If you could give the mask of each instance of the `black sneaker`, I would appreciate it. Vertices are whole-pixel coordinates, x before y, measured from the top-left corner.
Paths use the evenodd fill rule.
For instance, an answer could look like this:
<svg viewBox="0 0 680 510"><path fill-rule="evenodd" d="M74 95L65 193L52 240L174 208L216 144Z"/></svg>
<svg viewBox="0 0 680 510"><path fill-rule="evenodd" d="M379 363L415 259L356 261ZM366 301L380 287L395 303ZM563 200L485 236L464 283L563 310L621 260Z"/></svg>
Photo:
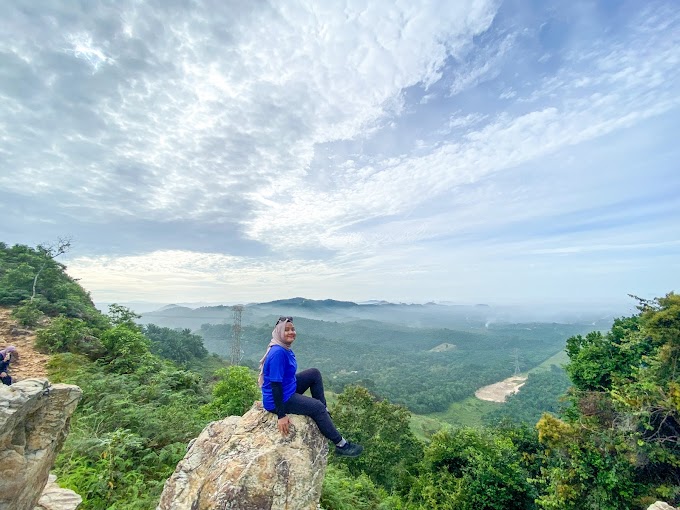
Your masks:
<svg viewBox="0 0 680 510"><path fill-rule="evenodd" d="M345 445L341 447L337 446L335 447L335 451L336 455L353 458L357 457L361 454L363 450L363 446L348 441Z"/></svg>

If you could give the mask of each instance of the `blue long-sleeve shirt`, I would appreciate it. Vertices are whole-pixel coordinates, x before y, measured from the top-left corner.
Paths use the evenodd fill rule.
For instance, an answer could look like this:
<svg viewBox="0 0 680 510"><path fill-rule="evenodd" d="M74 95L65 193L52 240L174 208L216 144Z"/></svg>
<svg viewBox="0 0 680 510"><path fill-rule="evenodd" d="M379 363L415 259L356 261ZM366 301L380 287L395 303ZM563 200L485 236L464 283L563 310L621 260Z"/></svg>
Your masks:
<svg viewBox="0 0 680 510"><path fill-rule="evenodd" d="M283 391L283 402L285 402L296 392L296 380L295 376L297 369L297 364L295 356L292 350L287 350L275 344L269 352L265 361L263 368L263 377L264 381L262 386L263 406L268 410L273 412L276 408L271 383L280 383Z"/></svg>

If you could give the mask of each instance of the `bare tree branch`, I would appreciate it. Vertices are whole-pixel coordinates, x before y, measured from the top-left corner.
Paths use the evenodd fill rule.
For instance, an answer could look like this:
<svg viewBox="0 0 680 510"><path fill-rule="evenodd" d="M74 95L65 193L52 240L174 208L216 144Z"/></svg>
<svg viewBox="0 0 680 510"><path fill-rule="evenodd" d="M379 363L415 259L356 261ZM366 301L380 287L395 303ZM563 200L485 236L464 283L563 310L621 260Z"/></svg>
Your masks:
<svg viewBox="0 0 680 510"><path fill-rule="evenodd" d="M49 244L42 244L38 245L38 249L43 255L45 259L43 263L34 278L32 290L32 294L30 299L31 303L35 298L36 292L37 281L41 273L45 268L49 262L51 260L65 253L70 249L72 240L70 236L68 237L59 237L56 242Z"/></svg>

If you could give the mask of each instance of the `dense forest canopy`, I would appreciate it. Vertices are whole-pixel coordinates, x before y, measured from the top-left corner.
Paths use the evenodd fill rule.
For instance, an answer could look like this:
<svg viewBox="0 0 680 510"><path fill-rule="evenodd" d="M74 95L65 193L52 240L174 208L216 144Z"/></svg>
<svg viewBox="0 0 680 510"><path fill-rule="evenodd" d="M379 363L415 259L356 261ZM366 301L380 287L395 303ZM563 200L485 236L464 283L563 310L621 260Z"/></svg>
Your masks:
<svg viewBox="0 0 680 510"><path fill-rule="evenodd" d="M364 321L337 323L300 317L295 319L298 335L295 351L301 366L316 366L326 375L327 386L340 393L348 384L360 384L395 403L403 404L415 413L432 413L446 410L450 403L463 400L474 395L475 390L508 377L514 373L513 356L517 354L524 370L534 367L564 348L566 337L589 330L586 326L578 324L495 324L466 331L436 328L415 328ZM271 326L244 326L241 341L244 363L254 367L262 355L271 334ZM232 334L231 324L204 324L197 333L201 335L208 350L228 355ZM441 351L435 349L442 344L450 344L451 348Z"/></svg>
<svg viewBox="0 0 680 510"><path fill-rule="evenodd" d="M414 374L433 366L444 372L460 358L482 370L494 350L529 345L543 350L536 362L557 344L551 337L524 337L509 330L491 341L483 335L433 329L423 331L417 343L413 341L414 331L401 330L367 344L358 340L358 328L349 339L318 322L299 323L307 332L299 347L302 360L324 363L309 345L325 341L324 357L340 357L361 373L366 385L346 384L330 409L338 425L366 447L366 455L349 463L330 458L321 503L324 510L365 509L503 509L626 510L643 508L659 498L677 506L680 502L680 388L677 362L680 354L680 296L671 293L653 300L639 300L639 313L616 320L610 330L574 333L567 341L569 387L562 408L554 408L530 426L514 423L499 414L498 422L482 428L443 428L424 442L417 439L409 427L410 410L390 400L389 387L398 387L399 371L412 385L415 380L398 360L399 353L415 362ZM190 331L138 325L134 312L114 305L105 316L96 310L86 292L42 249L0 244L0 305L12 307L15 318L26 326L36 328L39 348L51 354L49 368L51 381L78 384L85 393L72 421L71 432L55 466L60 482L83 496L83 509L155 509L163 483L185 452L186 445L210 420L244 412L258 393L252 369L231 365L206 351L210 328L198 335ZM246 330L253 354L259 352L270 331L266 328ZM351 365L351 358L365 356L375 368L385 365L387 375L381 376L369 365ZM427 353L439 341L451 342L459 348L446 353ZM565 385L561 373L544 372L559 388ZM397 397L410 406L418 402L405 402L409 392L401 391ZM539 386L548 380L537 373L533 382ZM413 393L426 399L427 387ZM473 353L477 344L485 355ZM451 358L427 358L435 354Z"/></svg>

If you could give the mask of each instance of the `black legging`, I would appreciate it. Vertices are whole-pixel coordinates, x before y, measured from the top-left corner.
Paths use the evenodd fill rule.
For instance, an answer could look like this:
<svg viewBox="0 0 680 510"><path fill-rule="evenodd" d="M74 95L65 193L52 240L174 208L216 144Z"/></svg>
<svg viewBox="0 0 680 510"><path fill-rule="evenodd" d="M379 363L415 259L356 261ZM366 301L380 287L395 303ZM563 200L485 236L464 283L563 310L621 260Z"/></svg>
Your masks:
<svg viewBox="0 0 680 510"><path fill-rule="evenodd" d="M285 413L303 415L311 417L316 423L322 434L331 441L336 444L342 440L342 437L335 427L327 411L322 378L320 371L316 368L312 368L296 373L296 393L291 396L284 404ZM308 389L311 390L312 398L302 395Z"/></svg>

